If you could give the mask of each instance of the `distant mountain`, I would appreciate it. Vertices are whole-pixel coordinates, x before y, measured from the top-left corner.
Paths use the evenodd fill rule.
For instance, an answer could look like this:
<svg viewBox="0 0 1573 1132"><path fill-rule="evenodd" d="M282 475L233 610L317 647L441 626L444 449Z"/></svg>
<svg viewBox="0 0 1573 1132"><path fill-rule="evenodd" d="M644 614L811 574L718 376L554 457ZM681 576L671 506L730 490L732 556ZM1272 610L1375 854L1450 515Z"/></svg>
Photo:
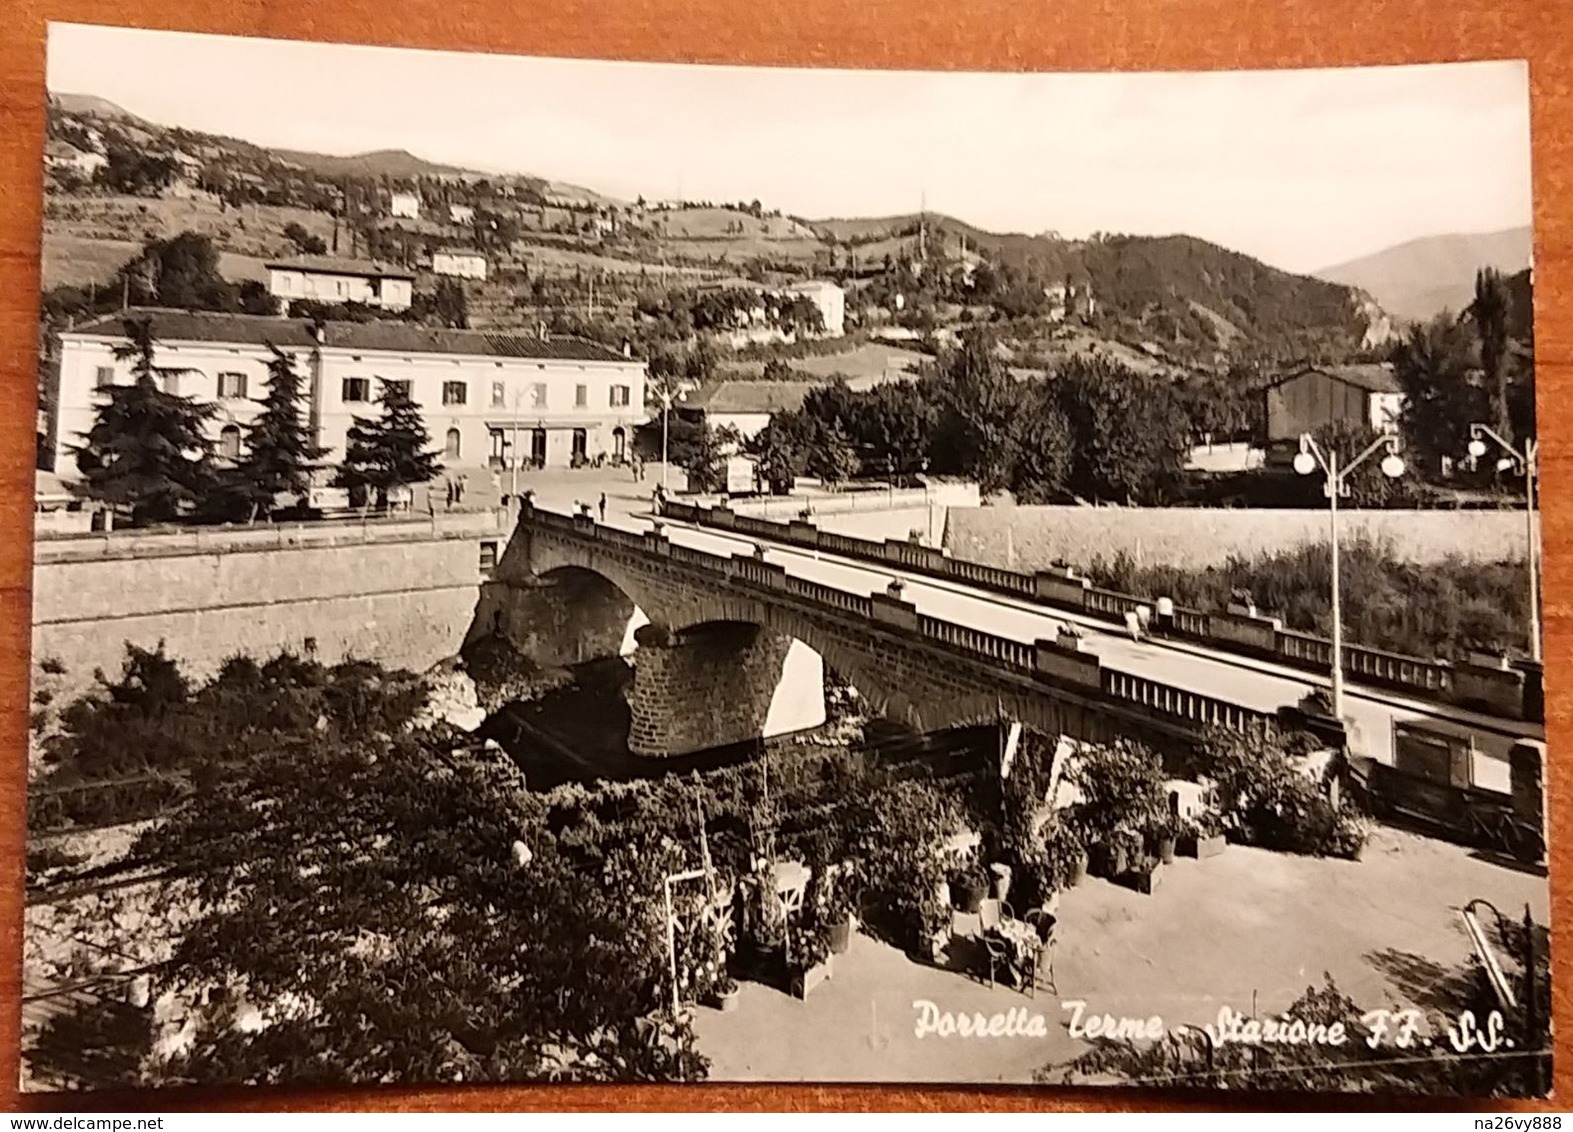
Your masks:
<svg viewBox="0 0 1573 1132"><path fill-rule="evenodd" d="M463 175L480 176L467 170L426 161L404 150L382 150L347 156L330 155L274 148L272 152L280 161L300 167L324 177L387 177L397 179L409 179L419 177L455 177Z"/></svg>
<svg viewBox="0 0 1573 1132"><path fill-rule="evenodd" d="M1482 267L1493 267L1510 274L1525 270L1532 260L1532 231L1527 226L1488 233L1440 235L1413 240L1349 262L1315 271L1318 278L1359 288L1369 293L1388 312L1403 319L1426 320L1445 309L1458 312L1472 300L1475 274Z"/></svg>
<svg viewBox="0 0 1573 1132"><path fill-rule="evenodd" d="M151 125L147 121L102 97L88 94L51 92L49 96L51 103L60 110L66 113L108 119L117 119L140 125Z"/></svg>

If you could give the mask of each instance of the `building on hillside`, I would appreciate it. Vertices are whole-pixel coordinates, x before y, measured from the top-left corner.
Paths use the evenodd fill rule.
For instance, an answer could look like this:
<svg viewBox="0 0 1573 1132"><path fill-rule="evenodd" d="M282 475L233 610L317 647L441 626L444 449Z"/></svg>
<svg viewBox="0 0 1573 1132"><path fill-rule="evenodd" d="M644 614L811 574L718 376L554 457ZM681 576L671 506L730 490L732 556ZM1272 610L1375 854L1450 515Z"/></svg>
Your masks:
<svg viewBox="0 0 1573 1132"><path fill-rule="evenodd" d="M708 383L686 396L683 409L686 415L702 419L714 428L732 426L744 440L751 439L767 426L773 413L798 410L809 392L824 383L820 382L734 380Z"/></svg>
<svg viewBox="0 0 1573 1132"><path fill-rule="evenodd" d="M467 225L473 223L475 216L475 211L472 206L461 204L450 204L448 210L450 222L454 224Z"/></svg>
<svg viewBox="0 0 1573 1132"><path fill-rule="evenodd" d="M393 192L391 196L389 209L391 217L409 219L419 219L420 215L422 202L418 194L410 192Z"/></svg>
<svg viewBox="0 0 1573 1132"><path fill-rule="evenodd" d="M1403 407L1403 393L1390 364L1310 365L1278 377L1264 388L1268 463L1277 466L1291 462L1298 449L1300 435L1334 424L1371 428L1381 432L1396 432Z"/></svg>
<svg viewBox="0 0 1573 1132"><path fill-rule="evenodd" d="M52 140L47 143L45 150L45 166L50 170L58 172L69 172L81 178L91 180L97 171L107 165L107 160L102 153L80 150L68 143L60 140Z"/></svg>
<svg viewBox="0 0 1573 1132"><path fill-rule="evenodd" d="M845 332L846 295L843 288L829 280L811 280L791 285L784 289L784 294L802 296L811 300L819 310L823 321L822 337L842 337Z"/></svg>
<svg viewBox="0 0 1573 1132"><path fill-rule="evenodd" d="M130 316L151 318L159 365L181 370L166 377L165 389L215 406L209 432L222 458L235 458L242 453L246 429L262 408L271 344L292 357L303 380L307 418L329 466L343 459L346 433L356 418L377 415L376 399L385 383L405 382L446 468L457 471L520 466L566 466L601 455L617 461L629 455L635 429L645 421L646 364L624 352L579 339L430 328L394 320L314 323L305 319L148 309ZM129 363L114 358L114 348L125 343L123 315L115 315L62 334L59 393L53 434L58 475L79 479L73 448L92 426L106 387L131 382Z"/></svg>
<svg viewBox="0 0 1573 1132"><path fill-rule="evenodd" d="M438 275L468 279L483 280L487 278L487 260L484 254L473 249L455 248L435 250L432 255L432 272Z"/></svg>
<svg viewBox="0 0 1573 1132"><path fill-rule="evenodd" d="M268 264L270 294L284 304L298 299L336 305L351 302L393 311L406 310L412 303L414 274L403 269L373 262L326 256L302 256Z"/></svg>

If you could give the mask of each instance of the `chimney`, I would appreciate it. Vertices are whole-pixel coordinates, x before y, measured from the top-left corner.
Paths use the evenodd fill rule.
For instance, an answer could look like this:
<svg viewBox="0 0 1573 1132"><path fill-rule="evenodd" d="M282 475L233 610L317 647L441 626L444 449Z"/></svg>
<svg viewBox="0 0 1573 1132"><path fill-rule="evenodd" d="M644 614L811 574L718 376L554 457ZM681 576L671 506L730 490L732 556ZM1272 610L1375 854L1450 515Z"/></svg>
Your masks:
<svg viewBox="0 0 1573 1132"><path fill-rule="evenodd" d="M622 342L622 353L625 358L632 358L632 345L630 339L625 337Z"/></svg>
<svg viewBox="0 0 1573 1132"><path fill-rule="evenodd" d="M544 320L538 320L538 339L543 342L548 341L548 336Z"/></svg>

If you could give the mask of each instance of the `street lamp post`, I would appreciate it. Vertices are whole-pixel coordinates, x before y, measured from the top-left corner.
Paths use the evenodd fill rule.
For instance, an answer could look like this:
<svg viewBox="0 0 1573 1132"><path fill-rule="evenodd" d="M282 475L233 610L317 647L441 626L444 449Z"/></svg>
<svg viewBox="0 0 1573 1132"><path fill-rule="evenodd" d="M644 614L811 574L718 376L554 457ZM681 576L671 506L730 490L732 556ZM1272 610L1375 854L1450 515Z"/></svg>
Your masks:
<svg viewBox="0 0 1573 1132"><path fill-rule="evenodd" d="M1528 537L1528 561L1530 592L1529 612L1530 624L1530 658L1538 664L1542 659L1542 648L1540 622L1538 516L1536 506L1536 482L1538 475L1538 444L1533 437L1526 440L1524 449L1520 451L1488 426L1477 423L1470 426L1469 455L1477 460L1488 452L1487 437L1508 454L1497 464L1498 470L1518 469L1525 476Z"/></svg>
<svg viewBox="0 0 1573 1132"><path fill-rule="evenodd" d="M1327 477L1324 489L1330 504L1332 637L1331 680L1331 700L1333 717L1342 719L1343 689L1338 498L1350 494L1348 478L1361 464L1379 450L1385 450L1387 454L1380 463L1381 471L1392 479L1404 474L1405 465L1398 451L1398 437L1381 436L1357 456L1340 467L1337 452L1330 446L1324 449L1307 432L1300 437L1300 451L1294 460L1295 472L1309 476L1320 470Z"/></svg>

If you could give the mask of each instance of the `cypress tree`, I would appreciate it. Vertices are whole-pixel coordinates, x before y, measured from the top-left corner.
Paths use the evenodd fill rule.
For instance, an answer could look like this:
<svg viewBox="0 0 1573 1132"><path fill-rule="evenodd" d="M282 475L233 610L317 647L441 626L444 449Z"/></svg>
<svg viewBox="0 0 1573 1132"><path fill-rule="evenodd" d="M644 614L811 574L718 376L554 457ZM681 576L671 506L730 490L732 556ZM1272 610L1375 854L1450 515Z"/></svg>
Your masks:
<svg viewBox="0 0 1573 1132"><path fill-rule="evenodd" d="M428 482L442 471L435 453L428 451L431 441L418 407L411 398L404 382L383 381L377 402L382 411L378 418L356 417L346 436L346 453L333 482L364 499L367 492L373 493L378 510L387 509L390 491L394 488Z"/></svg>
<svg viewBox="0 0 1573 1132"><path fill-rule="evenodd" d="M251 516L270 514L279 495L307 496L316 464L328 449L317 445L301 413L301 377L294 368L294 357L269 344L267 391L263 410L248 429L245 452L232 471L237 489L249 505Z"/></svg>
<svg viewBox="0 0 1573 1132"><path fill-rule="evenodd" d="M113 348L116 361L130 361L134 381L130 386L113 385L102 391L107 399L98 409L96 420L75 451L84 482L74 490L86 498L129 511L133 525L178 518L187 506L201 503L213 484L211 443L203 428L213 415L213 407L167 391L168 384L186 370L157 365L151 319L144 317L123 320L127 343Z"/></svg>

